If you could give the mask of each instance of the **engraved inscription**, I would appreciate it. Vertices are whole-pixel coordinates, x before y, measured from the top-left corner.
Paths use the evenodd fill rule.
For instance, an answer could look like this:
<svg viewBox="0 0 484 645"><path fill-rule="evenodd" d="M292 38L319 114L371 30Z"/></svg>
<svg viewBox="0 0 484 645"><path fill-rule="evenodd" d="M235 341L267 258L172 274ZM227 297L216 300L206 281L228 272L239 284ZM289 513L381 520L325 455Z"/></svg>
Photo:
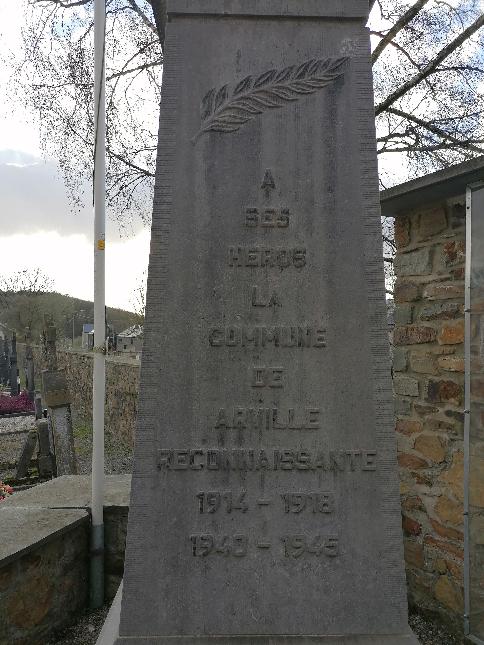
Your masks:
<svg viewBox="0 0 484 645"><path fill-rule="evenodd" d="M243 534L217 536L212 534L203 533L190 535L192 555L196 557L205 557L218 555L228 557L246 557L251 546L259 549L270 550L273 546L271 542L260 538L251 543L248 536ZM284 535L280 539L282 547L281 555L290 558L299 558L304 555L322 557L320 556L335 557L339 555L339 538L333 535L325 537L321 535L310 536L303 534Z"/></svg>
<svg viewBox="0 0 484 645"><path fill-rule="evenodd" d="M200 136L209 131L226 133L238 131L242 126L267 110L280 108L307 95L313 94L327 86L344 73L344 65L348 59L343 58L312 59L298 65L293 65L280 70L273 69L256 76L247 76L238 83L230 94L227 84L219 89L212 88L203 98L201 104L201 115L202 127L192 141L195 145Z"/></svg>
<svg viewBox="0 0 484 645"><path fill-rule="evenodd" d="M271 295L265 296L262 291L258 286L253 286L251 296L251 303L253 307L267 308L276 307L280 307L283 306L276 291L272 291Z"/></svg>
<svg viewBox="0 0 484 645"><path fill-rule="evenodd" d="M298 558L306 554L318 556L336 557L339 553L339 541L337 537L333 536L325 538L319 535L315 536L307 536L302 534L300 535L292 535L281 537L284 547L284 555L287 557Z"/></svg>
<svg viewBox="0 0 484 645"><path fill-rule="evenodd" d="M249 449L215 449L158 449L157 454L157 468L162 471L200 471L204 470L221 471L295 471L308 472L323 471L339 473L373 472L377 471L377 450L337 450L339 451L281 449L277 450Z"/></svg>
<svg viewBox="0 0 484 645"><path fill-rule="evenodd" d="M235 494L230 491L221 492L217 491L201 492L196 495L199 503L199 513L203 514L207 513L212 514L216 513L218 510L222 510L227 513L231 513L235 511L247 512L248 508L249 508L246 499L247 491L243 490L236 494Z"/></svg>
<svg viewBox="0 0 484 645"><path fill-rule="evenodd" d="M334 512L334 495L331 493L307 492L297 493L292 492L281 495L284 505L284 512L289 513L298 514L304 511L315 513L322 513L329 514Z"/></svg>
<svg viewBox="0 0 484 645"><path fill-rule="evenodd" d="M295 326L280 325L270 326L264 325L248 326L244 325L240 326L231 325L224 327L212 327L209 332L208 339L211 347L259 347L263 348L269 346L285 348L326 348L326 330L321 327Z"/></svg>
<svg viewBox="0 0 484 645"><path fill-rule="evenodd" d="M266 191L267 193L276 188L276 185L273 176L272 172L270 169L266 169L263 180L261 185L261 189Z"/></svg>
<svg viewBox="0 0 484 645"><path fill-rule="evenodd" d="M271 208L260 209L256 208L247 208L246 211L245 224L247 228L255 228L270 229L272 228L287 229L290 223L290 210L286 208L279 209Z"/></svg>
<svg viewBox="0 0 484 645"><path fill-rule="evenodd" d="M269 388L276 389L284 387L283 379L284 371L284 367L253 367L251 370L251 386L254 388Z"/></svg>
<svg viewBox="0 0 484 645"><path fill-rule="evenodd" d="M196 534L189 536L192 543L192 554L196 557L205 557L211 555L218 555L238 557L244 557L247 555L248 543L248 538L246 535L222 536L215 536L208 534Z"/></svg>
<svg viewBox="0 0 484 645"><path fill-rule="evenodd" d="M262 247L252 247L230 246L228 254L228 264L230 267L259 268L269 267L270 268L286 269L293 267L297 269L301 269L305 267L307 263L306 255L308 251L304 248L284 248Z"/></svg>
<svg viewBox="0 0 484 645"><path fill-rule="evenodd" d="M217 430L244 430L253 429L271 431L276 431L289 430L293 431L310 430L320 430L320 408L308 408L301 411L291 408L284 412L276 408L247 408L241 407L228 411L224 407L219 410L214 428Z"/></svg>
<svg viewBox="0 0 484 645"><path fill-rule="evenodd" d="M197 495L199 514L214 514L218 512L229 514L238 511L245 513L250 510L250 505L247 499L247 490L242 490L236 492L230 491L201 491ZM334 494L330 492L289 492L281 494L284 513L289 514L298 514L305 511L315 514L319 513L330 514L334 512L335 505ZM271 499L261 498L255 500L255 506L264 507L271 506L273 502Z"/></svg>

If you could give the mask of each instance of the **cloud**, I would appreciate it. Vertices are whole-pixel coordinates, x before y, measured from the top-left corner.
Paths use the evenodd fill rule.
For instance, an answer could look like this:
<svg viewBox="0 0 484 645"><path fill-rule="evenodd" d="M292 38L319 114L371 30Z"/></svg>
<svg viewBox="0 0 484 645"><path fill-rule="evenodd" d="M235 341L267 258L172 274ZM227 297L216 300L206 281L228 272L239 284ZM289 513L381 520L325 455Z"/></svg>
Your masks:
<svg viewBox="0 0 484 645"><path fill-rule="evenodd" d="M2 224L2 236L19 233L31 234L43 231L58 231L62 236L80 234L89 237L93 226L93 212L88 200L90 199L90 185L85 185L85 205L75 213L68 200L64 184L57 163L53 160L44 160L34 154L16 150L0 150L0 185ZM144 228L139 220L131 221L121 232L116 221L108 216L107 225L108 234L114 237L124 237L137 234Z"/></svg>
<svg viewBox="0 0 484 645"><path fill-rule="evenodd" d="M2 206L2 236L18 233L28 234L42 231L57 230L63 234L85 233L90 221L90 217L84 208L77 214L71 213L63 184L54 161L44 161L33 155L20 152L1 150L0 155L0 190Z"/></svg>
<svg viewBox="0 0 484 645"><path fill-rule="evenodd" d="M2 267L5 274L13 273L21 267L29 269L39 268L54 281L54 290L88 300L93 300L93 249L92 240L83 235L61 235L57 232L50 231L31 234L16 234L2 238ZM117 241L107 238L106 253L106 304L131 310L134 293L148 264L150 234L146 229L133 238Z"/></svg>

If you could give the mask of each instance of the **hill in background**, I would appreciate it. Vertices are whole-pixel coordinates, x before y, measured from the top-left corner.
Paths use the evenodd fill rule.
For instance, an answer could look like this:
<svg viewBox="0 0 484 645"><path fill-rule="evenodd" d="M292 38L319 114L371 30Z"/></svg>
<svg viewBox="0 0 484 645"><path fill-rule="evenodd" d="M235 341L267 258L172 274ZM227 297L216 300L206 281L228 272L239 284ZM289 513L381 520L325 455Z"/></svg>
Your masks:
<svg viewBox="0 0 484 645"><path fill-rule="evenodd" d="M54 292L6 291L1 294L0 305L0 322L8 328L16 331L19 341L24 340L26 327L31 329L33 343L39 343L45 314L50 314L57 329L58 339L72 342L73 331L76 339L75 346L80 345L83 324L93 323L94 314L93 309L93 302L83 300ZM118 334L132 325L142 322L138 314L120 309L107 307L106 312L108 323Z"/></svg>

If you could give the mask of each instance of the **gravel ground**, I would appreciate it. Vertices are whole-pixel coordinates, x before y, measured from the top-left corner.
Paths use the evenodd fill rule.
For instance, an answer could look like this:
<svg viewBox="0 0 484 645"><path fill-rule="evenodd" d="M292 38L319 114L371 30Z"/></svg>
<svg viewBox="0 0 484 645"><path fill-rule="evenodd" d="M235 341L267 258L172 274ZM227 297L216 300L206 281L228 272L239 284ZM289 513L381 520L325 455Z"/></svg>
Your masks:
<svg viewBox="0 0 484 645"><path fill-rule="evenodd" d="M98 636L101 630L108 612L108 605L101 609L91 612L86 612L76 624L59 634L56 639L51 641L46 645L95 645ZM428 619L417 613L412 613L409 619L410 624L421 645L463 645L464 641L451 635L440 625L436 622Z"/></svg>
<svg viewBox="0 0 484 645"><path fill-rule="evenodd" d="M0 418L0 434L7 432L12 432L27 431L35 424L34 416L30 415L31 416L13 416L9 417L5 416Z"/></svg>
<svg viewBox="0 0 484 645"><path fill-rule="evenodd" d="M464 641L450 634L441 624L436 621L425 618L420 614L416 613L412 613L409 618L409 623L415 634L418 638L421 645L463 645Z"/></svg>
<svg viewBox="0 0 484 645"><path fill-rule="evenodd" d="M86 612L76 624L59 633L55 638L45 645L95 645L96 641L101 630L109 609L108 605L96 611Z"/></svg>

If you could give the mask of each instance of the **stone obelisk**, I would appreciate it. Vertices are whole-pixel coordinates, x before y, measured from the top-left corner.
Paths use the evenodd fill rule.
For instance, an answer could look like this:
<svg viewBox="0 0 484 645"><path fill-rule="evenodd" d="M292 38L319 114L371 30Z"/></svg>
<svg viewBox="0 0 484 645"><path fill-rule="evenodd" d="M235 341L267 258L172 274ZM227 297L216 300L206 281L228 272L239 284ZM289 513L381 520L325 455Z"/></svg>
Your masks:
<svg viewBox="0 0 484 645"><path fill-rule="evenodd" d="M121 618L118 645L195 645L201 643L264 645L343 644L400 645L417 643L408 630L384 291L369 33L365 27L369 0L169 0L160 130L136 448Z"/></svg>

